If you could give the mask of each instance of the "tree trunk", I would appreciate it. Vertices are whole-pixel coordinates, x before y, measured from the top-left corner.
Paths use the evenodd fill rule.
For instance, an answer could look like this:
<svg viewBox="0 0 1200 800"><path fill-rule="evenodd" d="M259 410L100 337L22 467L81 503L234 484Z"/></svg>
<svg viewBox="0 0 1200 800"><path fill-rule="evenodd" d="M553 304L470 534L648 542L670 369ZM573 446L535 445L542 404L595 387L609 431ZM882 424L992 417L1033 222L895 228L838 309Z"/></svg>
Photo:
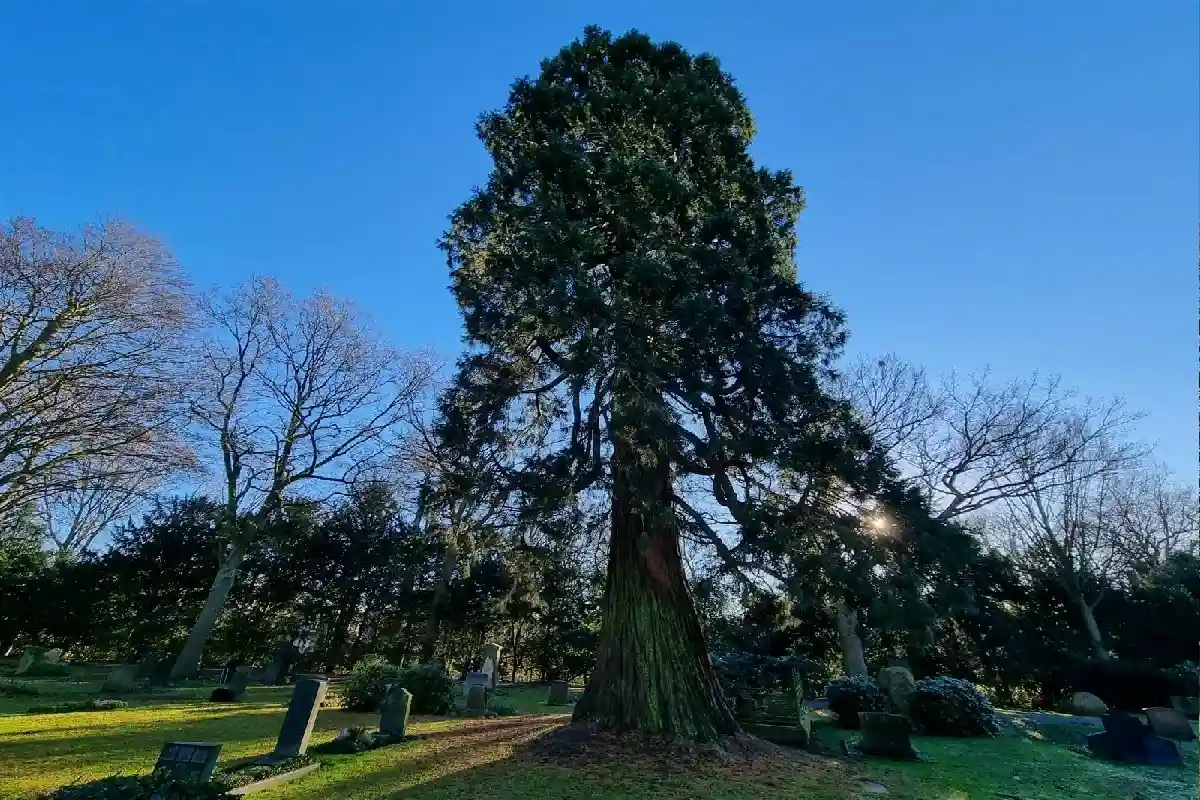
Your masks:
<svg viewBox="0 0 1200 800"><path fill-rule="evenodd" d="M614 409L612 522L604 614L596 666L573 715L576 722L591 722L616 731L641 730L709 741L741 730L715 677L694 604L685 579L672 500L669 463L652 434L640 436L641 447L631 446L627 432L645 425L633 406L623 421L620 409Z"/></svg>
<svg viewBox="0 0 1200 800"><path fill-rule="evenodd" d="M194 624L170 674L171 679L193 677L198 673L204 649L236 579L239 568L249 548L249 541L243 536L234 537L229 551L217 572L204 605Z"/></svg>
<svg viewBox="0 0 1200 800"><path fill-rule="evenodd" d="M1098 659L1102 661L1109 661L1110 657L1104 645L1102 637L1091 606L1083 598L1077 600L1090 642Z"/></svg>
<svg viewBox="0 0 1200 800"><path fill-rule="evenodd" d="M844 602L839 601L835 608L836 622L843 659L843 672L847 675L867 675L863 643L858 633L858 622L857 611L849 609Z"/></svg>
<svg viewBox="0 0 1200 800"><path fill-rule="evenodd" d="M448 586L457 563L458 550L451 536L447 534L440 575L428 611L426 630L423 639L421 653L421 663L432 663L435 652L440 630L440 609L443 604L448 593Z"/></svg>

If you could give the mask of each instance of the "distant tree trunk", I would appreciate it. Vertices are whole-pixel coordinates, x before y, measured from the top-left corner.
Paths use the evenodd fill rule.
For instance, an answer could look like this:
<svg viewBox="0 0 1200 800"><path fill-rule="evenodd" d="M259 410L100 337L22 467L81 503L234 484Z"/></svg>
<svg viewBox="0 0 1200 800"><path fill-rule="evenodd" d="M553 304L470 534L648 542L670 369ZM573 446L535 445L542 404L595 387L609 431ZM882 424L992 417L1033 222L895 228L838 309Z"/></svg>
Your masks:
<svg viewBox="0 0 1200 800"><path fill-rule="evenodd" d="M448 586L457 565L458 549L451 536L447 536L445 546L439 578L428 611L426 630L423 639L421 653L422 663L431 663L434 657L440 631L440 611L448 593Z"/></svg>
<svg viewBox="0 0 1200 800"><path fill-rule="evenodd" d="M669 461L660 451L648 457L644 452L649 436L637 450L619 434L614 436L611 537L604 613L596 666L574 711L574 721L591 721L615 731L640 730L677 735L696 740L712 740L741 730L717 682L692 598L685 579L673 509ZM627 419L618 421L622 409L616 408L613 425L618 432L639 424L629 419L638 409L626 408Z"/></svg>
<svg viewBox="0 0 1200 800"><path fill-rule="evenodd" d="M1081 596L1077 601L1089 640L1098 659L1102 661L1110 661L1110 656L1104 644L1103 639L1092 608Z"/></svg>
<svg viewBox="0 0 1200 800"><path fill-rule="evenodd" d="M189 678L198 674L204 649L230 592L234 585L241 564L249 549L249 540L242 536L234 536L229 550L214 579L207 598L170 673L170 678Z"/></svg>
<svg viewBox="0 0 1200 800"><path fill-rule="evenodd" d="M858 618L857 611L851 609L843 602L839 601L835 607L836 621L843 661L843 670L845 675L867 675L863 643L858 633Z"/></svg>

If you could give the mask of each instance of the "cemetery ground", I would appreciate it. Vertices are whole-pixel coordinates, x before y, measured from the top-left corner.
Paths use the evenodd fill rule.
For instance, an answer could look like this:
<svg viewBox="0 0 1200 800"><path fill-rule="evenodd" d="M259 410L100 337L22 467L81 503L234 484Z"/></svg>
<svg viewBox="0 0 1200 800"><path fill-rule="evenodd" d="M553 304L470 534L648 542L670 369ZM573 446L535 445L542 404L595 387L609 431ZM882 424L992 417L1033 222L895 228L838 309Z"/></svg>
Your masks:
<svg viewBox="0 0 1200 800"><path fill-rule="evenodd" d="M915 738L916 746L931 762L903 763L871 759L847 760L785 750L753 763L707 759L664 761L645 749L601 747L566 761L546 759L536 741L568 722L567 709L546 707L546 685L503 686L492 706L507 706L511 715L488 719L413 717L409 729L418 739L354 755L317 755L323 767L304 778L258 795L262 800L356 798L449 798L456 797L609 799L620 798L811 798L823 800L880 796L864 792L864 781L876 781L888 789L887 797L915 800L1130 800L1180 800L1196 798L1197 743L1186 743L1184 769L1122 766L1094 759L1075 750L1092 729L1077 725L1031 724L1021 729L1008 725L996 739ZM148 772L165 740L222 741L221 764L257 756L272 750L292 687L251 686L244 702L219 704L206 701L214 682L126 695L127 709L69 713L28 713L29 707L99 697L100 681L75 678L27 681L39 694L0 697L0 798L24 798L64 785L116 774ZM337 709L336 686L317 719L311 746L331 740L341 728L378 726L379 714L353 714ZM815 737L836 754L843 733L820 714L814 727Z"/></svg>

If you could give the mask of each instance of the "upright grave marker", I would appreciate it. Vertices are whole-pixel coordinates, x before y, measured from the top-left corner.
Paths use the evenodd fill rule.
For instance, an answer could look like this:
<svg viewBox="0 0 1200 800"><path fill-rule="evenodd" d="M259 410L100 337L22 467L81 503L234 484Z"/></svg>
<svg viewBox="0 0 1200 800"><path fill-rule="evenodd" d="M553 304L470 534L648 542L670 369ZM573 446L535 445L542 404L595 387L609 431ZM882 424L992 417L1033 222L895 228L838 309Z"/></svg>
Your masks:
<svg viewBox="0 0 1200 800"><path fill-rule="evenodd" d="M466 708L466 714L469 716L485 716L488 712L486 694L486 687L482 685L476 684L471 686L467 697Z"/></svg>
<svg viewBox="0 0 1200 800"><path fill-rule="evenodd" d="M570 704L569 687L567 681L551 681L549 689L549 694L548 705L553 706L564 706Z"/></svg>
<svg viewBox="0 0 1200 800"><path fill-rule="evenodd" d="M483 648L483 664L480 671L489 676L488 690L495 689L499 680L499 675L500 655L501 649L500 645L493 643L486 643Z"/></svg>
<svg viewBox="0 0 1200 800"><path fill-rule="evenodd" d="M210 779L216 765L222 745L218 743L174 741L164 744L155 766L155 771L162 769L167 770L180 777L195 777L202 782Z"/></svg>
<svg viewBox="0 0 1200 800"><path fill-rule="evenodd" d="M406 728L411 706L412 694L398 684L389 687L386 695L381 705L381 715L379 728L382 733L402 738L406 735Z"/></svg>
<svg viewBox="0 0 1200 800"><path fill-rule="evenodd" d="M861 753L867 755L909 760L916 760L918 756L911 743L911 724L908 718L903 715L879 712L859 712L860 726L863 735L857 747Z"/></svg>
<svg viewBox="0 0 1200 800"><path fill-rule="evenodd" d="M274 752L268 757L268 761L279 761L305 753L317 715L328 688L328 681L322 677L305 676L297 678L290 703L282 725Z"/></svg>
<svg viewBox="0 0 1200 800"><path fill-rule="evenodd" d="M1195 740L1197 736L1185 716L1174 709L1162 707L1151 707L1143 709L1153 733L1160 737L1177 741L1190 741Z"/></svg>
<svg viewBox="0 0 1200 800"><path fill-rule="evenodd" d="M477 685L482 686L486 689L491 687L489 686L490 678L486 673L480 672L468 672L464 681L463 692L464 698L468 698L472 687Z"/></svg>
<svg viewBox="0 0 1200 800"><path fill-rule="evenodd" d="M1095 757L1127 763L1167 766L1182 766L1182 754L1176 741L1160 738L1148 727L1139 720L1123 712L1117 711L1103 716L1104 732L1090 735L1087 739L1088 747Z"/></svg>

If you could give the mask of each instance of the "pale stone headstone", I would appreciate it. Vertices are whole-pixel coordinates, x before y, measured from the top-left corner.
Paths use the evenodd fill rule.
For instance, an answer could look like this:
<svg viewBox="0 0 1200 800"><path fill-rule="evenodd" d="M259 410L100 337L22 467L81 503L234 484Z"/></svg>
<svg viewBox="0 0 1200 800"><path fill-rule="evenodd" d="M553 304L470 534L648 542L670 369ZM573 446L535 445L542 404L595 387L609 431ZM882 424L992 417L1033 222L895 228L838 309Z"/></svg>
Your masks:
<svg viewBox="0 0 1200 800"><path fill-rule="evenodd" d="M1084 692L1076 692L1069 697L1061 708L1062 713L1081 716L1093 716L1100 717L1107 713L1109 709L1102 699L1092 693Z"/></svg>
<svg viewBox="0 0 1200 800"><path fill-rule="evenodd" d="M275 748L270 758L275 761L293 757L306 752L308 744L316 718L328 688L328 681L323 678L307 676L297 678L290 703L282 725Z"/></svg>
<svg viewBox="0 0 1200 800"><path fill-rule="evenodd" d="M549 694L548 705L553 706L562 706L570 704L569 687L567 681L551 681L549 689Z"/></svg>
<svg viewBox="0 0 1200 800"><path fill-rule="evenodd" d="M911 715L912 703L916 693L916 682L912 674L905 666L890 666L880 670L877 677L877 681L879 688L888 702L890 708L893 712L907 717Z"/></svg>
<svg viewBox="0 0 1200 800"><path fill-rule="evenodd" d="M406 729L412 701L412 694L402 687L394 684L389 689L381 705L381 715L379 728L382 733L402 737L406 736Z"/></svg>
<svg viewBox="0 0 1200 800"><path fill-rule="evenodd" d="M106 678L102 686L102 691L112 693L123 693L132 691L136 686L136 667L132 665L121 665L112 670Z"/></svg>
<svg viewBox="0 0 1200 800"><path fill-rule="evenodd" d="M501 647L497 644L493 643L488 643L483 646L483 665L480 671L488 675L489 679L488 689L494 689L499 681L499 671Z"/></svg>
<svg viewBox="0 0 1200 800"><path fill-rule="evenodd" d="M1162 707L1151 707L1143 709L1153 733L1160 737L1177 741L1190 741L1195 740L1197 736L1185 716L1174 709Z"/></svg>
<svg viewBox="0 0 1200 800"><path fill-rule="evenodd" d="M167 770L180 777L195 777L200 781L206 781L210 779L216 765L222 745L218 743L198 742L177 742L164 743L157 761L154 770Z"/></svg>
<svg viewBox="0 0 1200 800"><path fill-rule="evenodd" d="M469 697L470 691L473 686L478 685L482 686L486 688L490 688L490 678L486 673L480 672L468 672L464 680L463 693L464 698Z"/></svg>
<svg viewBox="0 0 1200 800"><path fill-rule="evenodd" d="M46 648L33 646L35 647L27 647L22 654L14 671L14 675L20 675L24 674L37 664L41 663L45 660Z"/></svg>
<svg viewBox="0 0 1200 800"><path fill-rule="evenodd" d="M479 684L473 684L467 696L466 707L466 713L470 716L479 716L487 713L487 702L486 687Z"/></svg>
<svg viewBox="0 0 1200 800"><path fill-rule="evenodd" d="M917 755L911 743L911 724L906 716L879 712L859 712L862 736L857 748L864 754L868 755L902 759L916 759Z"/></svg>

